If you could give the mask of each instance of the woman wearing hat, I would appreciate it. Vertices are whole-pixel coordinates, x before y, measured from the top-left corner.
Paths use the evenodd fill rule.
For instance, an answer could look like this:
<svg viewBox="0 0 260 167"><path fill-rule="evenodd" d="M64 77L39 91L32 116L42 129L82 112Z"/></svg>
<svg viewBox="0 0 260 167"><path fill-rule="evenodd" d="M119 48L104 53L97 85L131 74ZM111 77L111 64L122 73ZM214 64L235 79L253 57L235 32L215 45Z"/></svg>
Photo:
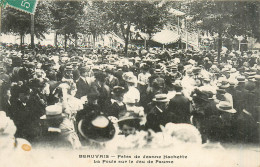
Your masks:
<svg viewBox="0 0 260 167"><path fill-rule="evenodd" d="M125 74L124 72L123 78L125 81L127 85L127 89L128 89L126 93L124 95L123 101L126 103L134 101L136 104L139 103L140 99L140 93L138 89L136 88L137 82L137 77L131 72L126 72Z"/></svg>
<svg viewBox="0 0 260 167"><path fill-rule="evenodd" d="M108 108L110 109L108 109L106 114L109 116L113 116L117 118L118 119L119 119L125 115L127 111L127 109L126 105L123 101L123 97L125 92L125 89L123 87L119 86L115 86L112 91L112 97L111 102L109 107Z"/></svg>
<svg viewBox="0 0 260 167"><path fill-rule="evenodd" d="M106 116L95 113L90 113L81 119L77 125L78 133L80 137L82 145L91 147L96 148L104 148L107 142L113 139L116 133L116 130L113 124Z"/></svg>

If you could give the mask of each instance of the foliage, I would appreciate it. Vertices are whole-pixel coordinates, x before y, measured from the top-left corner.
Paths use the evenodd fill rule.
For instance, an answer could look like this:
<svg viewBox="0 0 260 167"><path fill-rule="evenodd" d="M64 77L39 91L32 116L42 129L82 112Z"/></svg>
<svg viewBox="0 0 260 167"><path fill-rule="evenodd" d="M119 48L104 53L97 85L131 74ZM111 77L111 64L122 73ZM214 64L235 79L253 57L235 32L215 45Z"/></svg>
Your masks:
<svg viewBox="0 0 260 167"><path fill-rule="evenodd" d="M5 33L11 33L18 34L22 36L23 36L30 33L31 18L30 14L25 13L13 8L7 8L3 10L2 11L2 32ZM48 32L49 29L51 25L51 21L50 23L51 18L49 10L49 3L45 1L40 1L37 6L35 13L35 34L37 38L44 38L43 34Z"/></svg>
<svg viewBox="0 0 260 167"><path fill-rule="evenodd" d="M143 2L135 1L130 1L126 2L122 1L115 1L113 2L108 2L106 3L98 2L97 1L99 10L104 11L103 20L105 20L110 24L112 29L117 32L121 32L120 33L123 37L125 41L125 53L127 54L129 39L130 31L131 27L136 27L134 28L151 35L152 33L156 32L163 27L164 21L163 23L162 15L166 13L167 12L163 12L163 7L159 7L155 4L158 2L141 1Z"/></svg>
<svg viewBox="0 0 260 167"><path fill-rule="evenodd" d="M72 34L72 35L76 36L77 33L82 31L83 27L81 23L83 17L84 11L83 12L85 2L79 1L53 1L51 11L53 19L52 25L53 23L53 29L58 31L58 33L63 34L68 34L68 35Z"/></svg>

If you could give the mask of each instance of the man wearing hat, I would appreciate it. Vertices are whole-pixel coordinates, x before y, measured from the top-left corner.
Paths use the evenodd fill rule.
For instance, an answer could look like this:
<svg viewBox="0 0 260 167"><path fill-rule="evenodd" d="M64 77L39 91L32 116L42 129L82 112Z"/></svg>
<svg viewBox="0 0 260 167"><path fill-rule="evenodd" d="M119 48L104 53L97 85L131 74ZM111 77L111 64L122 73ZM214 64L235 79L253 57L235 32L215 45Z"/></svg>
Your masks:
<svg viewBox="0 0 260 167"><path fill-rule="evenodd" d="M93 82L88 75L88 73L90 69L86 68L87 67L83 67L81 68L80 69L80 77L78 81L76 82L77 90L75 97L80 99L81 97L86 96L87 96L92 93L96 92L96 91L93 86Z"/></svg>
<svg viewBox="0 0 260 167"><path fill-rule="evenodd" d="M169 100L166 94L157 94L153 99L154 104L155 104L154 106L149 112L146 117L147 123L146 121L145 128L147 129L151 129L155 132L157 132L161 131L160 125L164 125L163 126L170 120L166 117L168 116L166 112L167 112L167 108Z"/></svg>
<svg viewBox="0 0 260 167"><path fill-rule="evenodd" d="M222 140L228 140L232 139L233 136L234 138L234 131L232 130L234 125L235 113L237 112L232 106L229 102L224 101L220 101L216 106L220 113L220 117L223 123L223 134L220 136L223 136Z"/></svg>
<svg viewBox="0 0 260 167"><path fill-rule="evenodd" d="M23 64L23 68L20 69L18 73L19 79L21 81L27 81L28 83L29 79L33 78L33 73L35 66L34 68L34 63L30 62L26 62L24 63Z"/></svg>
<svg viewBox="0 0 260 167"><path fill-rule="evenodd" d="M31 140L33 139L38 135L39 131L39 124L40 116L43 116L44 107L42 111L42 107L37 104L39 101L31 96L30 89L28 86L24 85L20 86L16 86L17 93L18 97L17 99L13 98L11 100L11 109L13 116L13 120L17 128L17 130L15 136L24 138L30 141Z"/></svg>
<svg viewBox="0 0 260 167"><path fill-rule="evenodd" d="M225 79L224 79L216 85L218 86L216 97L218 102L221 101L226 101L233 105L233 98L231 94L226 91L226 89L228 89L230 85L228 81Z"/></svg>
<svg viewBox="0 0 260 167"><path fill-rule="evenodd" d="M102 111L106 110L109 102L111 98L111 91L110 89L105 83L106 74L103 72L98 72L94 74L96 80L95 81L93 84L94 84L94 86L98 92L99 94L98 100L98 104L101 108Z"/></svg>
<svg viewBox="0 0 260 167"><path fill-rule="evenodd" d="M111 88L109 89L113 89L115 87L113 86L118 86L119 85L119 81L117 77L114 76L113 71L112 69L107 69L105 70L107 75L105 83L107 85Z"/></svg>
<svg viewBox="0 0 260 167"><path fill-rule="evenodd" d="M236 88L235 95L233 98L234 98L234 107L238 112L242 112L243 108L244 110L245 108L247 104L246 104L248 97L248 90L245 89L245 77L243 76L239 76L237 77L238 83L238 84Z"/></svg>
<svg viewBox="0 0 260 167"><path fill-rule="evenodd" d="M182 93L182 87L179 83L175 83L174 86L176 91L176 95L171 99L170 98L169 106L167 111L170 113L172 113L173 117L171 118L173 123L190 123L191 109L191 103L188 98L185 97Z"/></svg>
<svg viewBox="0 0 260 167"><path fill-rule="evenodd" d="M64 73L62 79L63 82L69 81L67 82L73 82L73 72L72 74L73 70L73 67L70 65L66 65L65 70L64 68Z"/></svg>
<svg viewBox="0 0 260 167"><path fill-rule="evenodd" d="M73 123L71 122L66 114L62 113L62 106L56 104L54 105L47 106L45 110L46 114L41 117L41 119L43 122L43 129L42 127L43 133L42 138L40 138L41 143L42 142L48 142L45 144L53 146L51 147L56 147L61 146L59 147L69 146L73 148L73 149L77 149L81 147L81 144L77 135L75 131Z"/></svg>

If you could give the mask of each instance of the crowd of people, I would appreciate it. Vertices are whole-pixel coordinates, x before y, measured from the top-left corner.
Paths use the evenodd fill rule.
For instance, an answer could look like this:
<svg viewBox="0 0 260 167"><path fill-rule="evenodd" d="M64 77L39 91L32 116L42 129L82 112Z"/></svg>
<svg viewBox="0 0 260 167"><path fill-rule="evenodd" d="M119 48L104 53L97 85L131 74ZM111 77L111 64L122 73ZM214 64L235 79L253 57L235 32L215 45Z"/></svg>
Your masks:
<svg viewBox="0 0 260 167"><path fill-rule="evenodd" d="M1 133L7 133L8 126L16 126L16 131L12 133L15 138L23 138L32 143L42 143L53 146L64 145L77 149L87 147L104 147L104 143L112 142L112 146L119 148L150 148L164 147L181 142L186 143L231 142L259 142L260 84L260 63L259 54L249 51L228 51L222 52L218 63L217 52L213 50L205 51L181 50L156 48L142 49L132 49L128 56L124 56L120 50L108 48L88 49L74 49L67 51L60 49L44 51L40 50L32 52L22 52L9 48L0 50L0 70L0 110L5 111L1 115Z"/></svg>

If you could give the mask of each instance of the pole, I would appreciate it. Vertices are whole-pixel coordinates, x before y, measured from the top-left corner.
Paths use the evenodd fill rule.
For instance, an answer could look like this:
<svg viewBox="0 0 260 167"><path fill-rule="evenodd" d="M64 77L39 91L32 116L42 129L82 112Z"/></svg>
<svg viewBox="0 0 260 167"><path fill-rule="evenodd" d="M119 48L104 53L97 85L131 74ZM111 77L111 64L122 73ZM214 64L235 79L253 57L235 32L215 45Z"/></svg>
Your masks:
<svg viewBox="0 0 260 167"><path fill-rule="evenodd" d="M198 35L198 40L197 40L198 42L197 45L199 49L199 44L200 32L198 27L197 31Z"/></svg>
<svg viewBox="0 0 260 167"><path fill-rule="evenodd" d="M2 27L1 21L2 21L1 17L2 19L2 7L1 5L0 10L0 35L2 31L1 30L2 30L1 25Z"/></svg>
<svg viewBox="0 0 260 167"><path fill-rule="evenodd" d="M238 48L239 52L241 48L241 41L239 39L239 50Z"/></svg>
<svg viewBox="0 0 260 167"><path fill-rule="evenodd" d="M187 25L188 27L187 20L188 19L185 19L186 23L185 21L186 25L186 52L188 49L188 29Z"/></svg>
<svg viewBox="0 0 260 167"><path fill-rule="evenodd" d="M34 49L34 14L31 14L31 48Z"/></svg>
<svg viewBox="0 0 260 167"><path fill-rule="evenodd" d="M178 36L180 33L180 25L179 20L179 16L177 17L178 19Z"/></svg>

